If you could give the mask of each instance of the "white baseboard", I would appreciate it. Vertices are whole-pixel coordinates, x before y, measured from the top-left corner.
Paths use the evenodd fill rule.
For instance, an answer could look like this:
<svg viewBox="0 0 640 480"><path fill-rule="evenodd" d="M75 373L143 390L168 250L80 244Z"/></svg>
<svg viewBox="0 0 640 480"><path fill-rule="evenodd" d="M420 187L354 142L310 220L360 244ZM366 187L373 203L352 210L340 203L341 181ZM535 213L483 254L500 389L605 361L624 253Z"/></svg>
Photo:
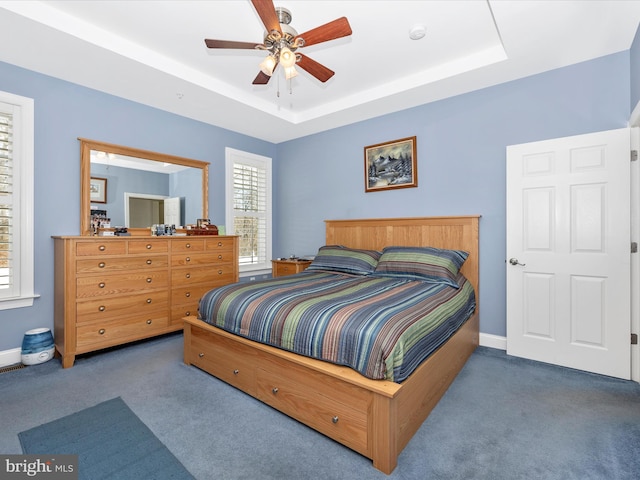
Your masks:
<svg viewBox="0 0 640 480"><path fill-rule="evenodd" d="M21 348L15 348L10 350L0 351L0 368L3 367L17 364L21 362Z"/></svg>
<svg viewBox="0 0 640 480"><path fill-rule="evenodd" d="M507 347L507 341L506 337L499 336L490 334L486 334L481 332L479 335L479 342L480 346L482 346L504 350L506 351Z"/></svg>

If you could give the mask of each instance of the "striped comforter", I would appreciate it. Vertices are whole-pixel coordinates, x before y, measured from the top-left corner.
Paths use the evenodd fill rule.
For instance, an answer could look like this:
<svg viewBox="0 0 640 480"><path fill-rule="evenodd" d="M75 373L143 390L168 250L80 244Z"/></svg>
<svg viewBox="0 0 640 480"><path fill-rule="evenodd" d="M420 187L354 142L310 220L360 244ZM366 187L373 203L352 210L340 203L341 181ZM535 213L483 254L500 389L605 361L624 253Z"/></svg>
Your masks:
<svg viewBox="0 0 640 480"><path fill-rule="evenodd" d="M303 355L350 367L369 378L390 380L400 383L408 377L414 369L453 334L471 315L475 308L475 298L472 286L462 275L457 276L460 288L414 280L371 276L353 276L321 272L304 272L299 274L260 281L231 284L207 292L200 301L199 318L211 324L238 335Z"/></svg>

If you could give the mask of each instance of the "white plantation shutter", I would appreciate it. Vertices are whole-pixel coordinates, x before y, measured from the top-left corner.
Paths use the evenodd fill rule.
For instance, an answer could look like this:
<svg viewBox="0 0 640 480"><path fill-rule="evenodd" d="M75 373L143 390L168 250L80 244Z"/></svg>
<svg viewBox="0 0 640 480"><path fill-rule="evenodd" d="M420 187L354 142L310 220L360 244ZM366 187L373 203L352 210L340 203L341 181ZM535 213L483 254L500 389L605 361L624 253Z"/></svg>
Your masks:
<svg viewBox="0 0 640 480"><path fill-rule="evenodd" d="M0 309L5 309L29 306L33 305L34 291L33 189L34 100L0 91Z"/></svg>
<svg viewBox="0 0 640 480"><path fill-rule="evenodd" d="M226 154L227 160L227 223L228 233L239 236L239 259L241 271L270 270L271 241L271 159L227 148Z"/></svg>

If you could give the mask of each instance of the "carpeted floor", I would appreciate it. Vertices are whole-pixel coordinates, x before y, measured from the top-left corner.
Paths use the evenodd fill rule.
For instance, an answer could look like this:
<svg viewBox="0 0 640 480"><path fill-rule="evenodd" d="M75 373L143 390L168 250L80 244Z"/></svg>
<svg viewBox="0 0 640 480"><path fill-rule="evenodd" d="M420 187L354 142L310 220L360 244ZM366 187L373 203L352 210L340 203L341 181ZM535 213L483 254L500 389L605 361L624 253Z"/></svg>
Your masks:
<svg viewBox="0 0 640 480"><path fill-rule="evenodd" d="M78 456L77 471L79 480L97 480L115 478L143 480L155 480L159 478L184 480L193 478L175 457L131 410L119 396L75 413L19 433L20 443L25 454L66 454Z"/></svg>
<svg viewBox="0 0 640 480"><path fill-rule="evenodd" d="M402 453L396 470L388 477L374 469L370 461L208 375L182 363L182 336L173 335L77 359L75 367L63 370L57 360L0 375L0 453L22 453L17 433L119 396L196 479L321 479L325 480L402 479L542 479L547 480L636 479L640 474L640 385L510 357L503 352L481 347L475 352L450 389Z"/></svg>

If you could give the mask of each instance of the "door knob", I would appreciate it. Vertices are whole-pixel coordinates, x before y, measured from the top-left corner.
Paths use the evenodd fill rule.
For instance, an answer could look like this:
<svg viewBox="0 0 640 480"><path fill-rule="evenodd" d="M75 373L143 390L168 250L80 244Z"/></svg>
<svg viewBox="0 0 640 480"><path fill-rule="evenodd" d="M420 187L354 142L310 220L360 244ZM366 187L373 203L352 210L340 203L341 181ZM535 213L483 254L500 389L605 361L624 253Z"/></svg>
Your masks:
<svg viewBox="0 0 640 480"><path fill-rule="evenodd" d="M526 264L521 263L515 258L510 258L509 261L510 264L515 266L516 265L525 266Z"/></svg>

